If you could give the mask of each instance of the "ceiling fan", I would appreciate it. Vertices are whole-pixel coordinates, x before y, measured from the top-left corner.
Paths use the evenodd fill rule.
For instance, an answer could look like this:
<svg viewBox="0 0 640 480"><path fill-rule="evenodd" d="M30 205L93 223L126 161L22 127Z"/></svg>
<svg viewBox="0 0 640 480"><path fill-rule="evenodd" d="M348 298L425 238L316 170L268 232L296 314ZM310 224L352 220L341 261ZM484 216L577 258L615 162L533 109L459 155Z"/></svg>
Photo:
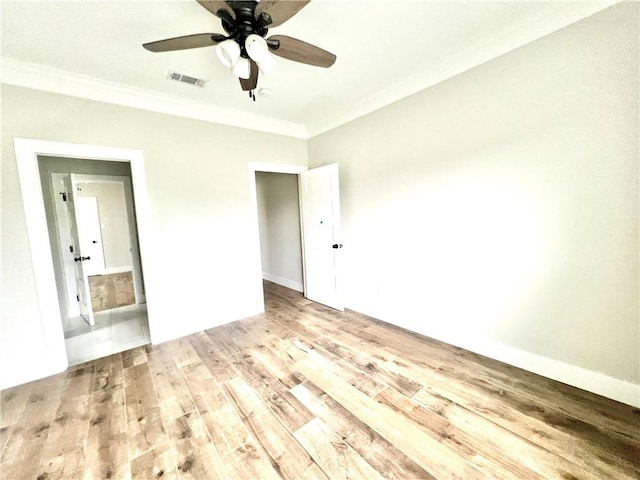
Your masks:
<svg viewBox="0 0 640 480"><path fill-rule="evenodd" d="M221 0L195 0L209 12L221 19L222 26L227 35L216 33L205 33L189 35L166 39L143 44L144 48L152 52L162 52L197 48L215 45L218 56L224 65L231 68L233 72L239 79L242 90L249 91L249 95L255 100L254 90L257 85L259 72L267 73L275 66L275 60L270 53L286 59L315 66L327 68L333 65L336 59L335 55L318 47L297 39L282 35L275 35L265 39L269 28L280 26L308 4L310 0Z"/></svg>

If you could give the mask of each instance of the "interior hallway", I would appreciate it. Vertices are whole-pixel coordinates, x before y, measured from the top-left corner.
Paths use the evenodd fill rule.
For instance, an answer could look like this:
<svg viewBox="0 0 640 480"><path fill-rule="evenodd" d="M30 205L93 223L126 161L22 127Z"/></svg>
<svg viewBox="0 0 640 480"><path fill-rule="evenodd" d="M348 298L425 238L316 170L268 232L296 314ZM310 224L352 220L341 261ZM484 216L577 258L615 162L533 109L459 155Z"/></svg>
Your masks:
<svg viewBox="0 0 640 480"><path fill-rule="evenodd" d="M6 478L166 478L449 478L632 479L640 475L640 410L447 345L350 311L340 313L305 300L300 293L266 282L266 313L159 345L141 347L73 367L68 372L2 391L1 475Z"/></svg>
<svg viewBox="0 0 640 480"><path fill-rule="evenodd" d="M86 320L79 316L63 320L63 328L68 361L70 365L74 365L128 350L151 343L146 304L135 304L94 312L95 326L91 327Z"/></svg>

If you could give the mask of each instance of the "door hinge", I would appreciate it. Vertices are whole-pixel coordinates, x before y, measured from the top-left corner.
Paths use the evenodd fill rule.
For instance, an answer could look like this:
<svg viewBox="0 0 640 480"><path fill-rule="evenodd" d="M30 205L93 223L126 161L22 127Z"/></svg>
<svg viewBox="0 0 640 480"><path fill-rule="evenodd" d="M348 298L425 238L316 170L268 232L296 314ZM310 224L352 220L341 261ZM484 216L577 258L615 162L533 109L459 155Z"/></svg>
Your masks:
<svg viewBox="0 0 640 480"><path fill-rule="evenodd" d="M62 196L62 201L65 202L67 201L67 193L65 192L61 192L58 194Z"/></svg>
<svg viewBox="0 0 640 480"><path fill-rule="evenodd" d="M79 303L79 295L76 295L77 300Z"/></svg>

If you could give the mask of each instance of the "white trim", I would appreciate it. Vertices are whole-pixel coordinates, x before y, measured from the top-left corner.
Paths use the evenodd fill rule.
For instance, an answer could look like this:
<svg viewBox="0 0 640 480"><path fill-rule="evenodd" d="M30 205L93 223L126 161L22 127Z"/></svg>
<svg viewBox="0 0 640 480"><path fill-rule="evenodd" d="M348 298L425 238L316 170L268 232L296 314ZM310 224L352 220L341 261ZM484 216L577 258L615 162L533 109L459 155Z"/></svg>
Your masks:
<svg viewBox="0 0 640 480"><path fill-rule="evenodd" d="M604 374L573 365L485 339L468 340L467 345L457 345L463 348L546 377L555 380L592 392L635 407L640 407L640 385L635 384L614 378Z"/></svg>
<svg viewBox="0 0 640 480"><path fill-rule="evenodd" d="M523 22L509 24L497 32L487 41L474 44L473 47L447 58L439 64L431 65L424 70L416 73L374 94L355 103L347 105L340 111L333 111L323 118L316 118L306 124L309 138L338 127L435 85L494 59L607 8L622 0L606 0L602 1L566 2L562 4L563 11L554 11L553 16L542 11L536 16L528 18Z"/></svg>
<svg viewBox="0 0 640 480"><path fill-rule="evenodd" d="M599 0L601 1L563 2L562 11L555 10L551 15L543 11L536 16L516 24L510 24L495 33L491 39L475 44L471 48L411 76L352 105L347 105L341 110L331 112L323 118L316 118L304 124L268 117L171 96L92 77L6 57L2 58L0 72L3 83L141 109L292 137L307 139L337 127L409 96L493 59L618 3L623 0Z"/></svg>
<svg viewBox="0 0 640 480"><path fill-rule="evenodd" d="M103 272L99 274L92 276L107 275L131 272L133 273L133 268L130 266L122 266L124 267L119 267L105 268ZM144 303L142 302L136 302L139 303Z"/></svg>
<svg viewBox="0 0 640 480"><path fill-rule="evenodd" d="M38 166L37 155L58 156L70 158L93 159L130 162L131 167L141 251L141 261L146 264L145 253L151 240L143 153L139 150L19 138L13 140L25 214L27 230L45 347L45 360L37 371L25 371L10 379L11 385L1 385L2 389L66 370L68 366L60 310L57 293ZM149 312L149 324L153 334L152 321L153 313Z"/></svg>
<svg viewBox="0 0 640 480"><path fill-rule="evenodd" d="M298 174L308 170L308 166L291 165L274 163L260 162L248 162L248 165L250 173L261 172L279 173L292 174ZM255 183L254 185L254 191L255 189Z"/></svg>
<svg viewBox="0 0 640 480"><path fill-rule="evenodd" d="M63 371L68 367L60 309L57 293L44 205L37 161L38 150L33 145L19 139L14 139L14 145L18 172L26 221L27 231L35 282L47 361L40 365L41 370L21 372L9 381L18 381L22 383ZM5 388L12 385L1 385Z"/></svg>
<svg viewBox="0 0 640 480"><path fill-rule="evenodd" d="M306 292L308 291L307 284L307 270L305 258L305 250L306 246L305 241L305 237L303 233L303 206L304 195L307 193L304 190L304 183L302 180L302 175L298 175L298 200L299 218L300 228L302 260L303 296L304 294L306 298Z"/></svg>
<svg viewBox="0 0 640 480"><path fill-rule="evenodd" d="M277 284L297 291L303 293L303 284L299 282L265 272L262 272L262 277L263 279Z"/></svg>
<svg viewBox="0 0 640 480"><path fill-rule="evenodd" d="M402 323L388 320L382 320L388 323L402 327L426 336L479 354L554 380L630 405L640 408L640 385L612 377L608 375L506 345L485 338L416 330L409 328ZM346 307L376 318L382 318L374 312L369 312L353 307Z"/></svg>
<svg viewBox="0 0 640 480"><path fill-rule="evenodd" d="M122 183L128 181L129 177L125 175L113 175L91 174L78 174L74 174L76 178L78 183Z"/></svg>
<svg viewBox="0 0 640 480"><path fill-rule="evenodd" d="M76 97L88 99L150 111L259 131L304 139L308 138L306 127L301 124L209 104L149 91L92 77L2 56L0 69L2 83Z"/></svg>
<svg viewBox="0 0 640 480"><path fill-rule="evenodd" d="M66 370L67 366L66 354L65 352L64 367L61 363L57 364L49 361L50 357L48 357L44 365L33 362L21 362L19 366L17 365L4 366L0 380L0 390L2 390L50 376Z"/></svg>

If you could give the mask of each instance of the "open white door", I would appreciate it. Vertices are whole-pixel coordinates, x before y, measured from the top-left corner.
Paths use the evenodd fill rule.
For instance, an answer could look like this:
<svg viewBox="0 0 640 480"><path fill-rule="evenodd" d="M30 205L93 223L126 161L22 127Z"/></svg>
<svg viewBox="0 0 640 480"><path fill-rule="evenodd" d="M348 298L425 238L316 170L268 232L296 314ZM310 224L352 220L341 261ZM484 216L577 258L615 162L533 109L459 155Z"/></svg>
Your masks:
<svg viewBox="0 0 640 480"><path fill-rule="evenodd" d="M90 291L87 275L83 267L83 262L90 259L90 255L83 255L81 243L80 243L76 219L79 217L75 200L77 191L75 175L72 174L65 178L66 203L68 210L68 214L69 224L73 241L73 249L75 268L75 274L78 294L78 299L81 315L92 327L95 323L92 307Z"/></svg>
<svg viewBox="0 0 640 480"><path fill-rule="evenodd" d="M91 258L82 262L85 273L87 276L103 274L105 269L103 246L97 198L80 196L76 195L74 200L76 215L76 224L80 245L80 249L85 257Z"/></svg>
<svg viewBox="0 0 640 480"><path fill-rule="evenodd" d="M339 265L341 250L339 182L338 163L302 172L300 176L300 195L303 250L304 280L304 293L306 298L338 310L345 310L340 294Z"/></svg>

